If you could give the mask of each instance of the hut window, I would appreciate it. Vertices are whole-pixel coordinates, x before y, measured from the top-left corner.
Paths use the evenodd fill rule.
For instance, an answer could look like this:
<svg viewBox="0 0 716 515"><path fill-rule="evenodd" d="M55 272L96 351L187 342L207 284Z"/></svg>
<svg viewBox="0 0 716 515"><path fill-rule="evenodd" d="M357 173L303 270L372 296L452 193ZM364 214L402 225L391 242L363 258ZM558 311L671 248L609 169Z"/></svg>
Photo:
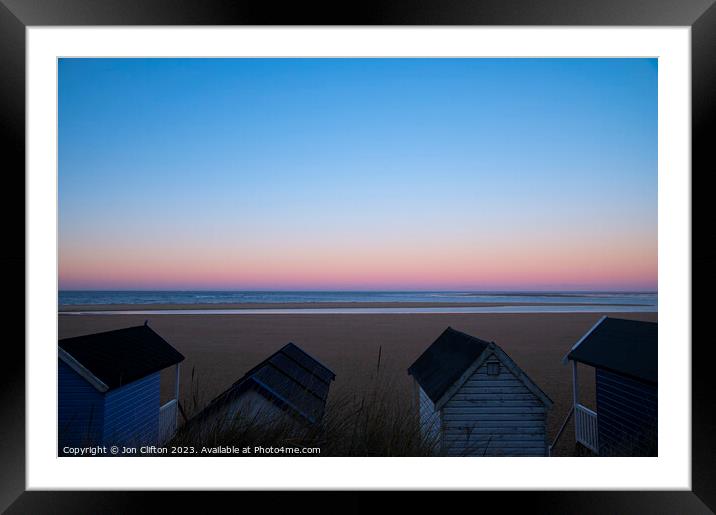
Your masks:
<svg viewBox="0 0 716 515"><path fill-rule="evenodd" d="M491 363L487 363L487 374L492 376L499 375L500 371L500 367L499 363L495 362L489 362Z"/></svg>

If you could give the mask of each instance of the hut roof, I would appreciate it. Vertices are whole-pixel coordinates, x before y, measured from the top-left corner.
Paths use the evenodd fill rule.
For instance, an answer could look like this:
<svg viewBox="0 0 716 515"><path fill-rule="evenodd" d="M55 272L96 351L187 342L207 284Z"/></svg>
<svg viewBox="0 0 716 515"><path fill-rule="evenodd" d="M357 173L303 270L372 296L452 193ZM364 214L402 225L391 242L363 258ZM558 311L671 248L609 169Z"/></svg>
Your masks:
<svg viewBox="0 0 716 515"><path fill-rule="evenodd" d="M579 340L565 358L596 367L618 373L650 383L657 383L658 379L658 323L651 322L613 318L605 316L588 332Z"/></svg>
<svg viewBox="0 0 716 515"><path fill-rule="evenodd" d="M443 395L482 354L490 343L448 327L421 355L408 369L408 373L415 378L428 396L436 403Z"/></svg>
<svg viewBox="0 0 716 515"><path fill-rule="evenodd" d="M289 343L250 370L228 389L213 400L207 408L209 410L221 404L225 401L248 389L254 389L272 401L313 423L317 422L323 415L331 381L335 379L335 374L329 369L294 344Z"/></svg>
<svg viewBox="0 0 716 515"><path fill-rule="evenodd" d="M102 392L118 388L184 360L184 356L175 349L145 323L144 325L58 340L59 354L60 358Z"/></svg>
<svg viewBox="0 0 716 515"><path fill-rule="evenodd" d="M488 342L448 327L433 343L413 364L408 370L409 374L413 376L438 409L460 388L469 377L490 355L494 355L536 396L547 406L552 406L552 401L516 364L495 342Z"/></svg>

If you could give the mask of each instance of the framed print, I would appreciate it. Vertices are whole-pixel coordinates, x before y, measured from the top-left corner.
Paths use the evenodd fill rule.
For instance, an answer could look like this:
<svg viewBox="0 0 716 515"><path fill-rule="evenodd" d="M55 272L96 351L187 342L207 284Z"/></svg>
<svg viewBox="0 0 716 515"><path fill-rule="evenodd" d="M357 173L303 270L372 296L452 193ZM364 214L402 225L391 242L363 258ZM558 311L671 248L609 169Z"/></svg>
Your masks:
<svg viewBox="0 0 716 515"><path fill-rule="evenodd" d="M348 19L329 12L272 13L221 3L168 8L160 2L115 10L112 3L23 4L4 0L2 24L6 155L17 159L15 179L25 193L25 226L7 224L20 252L3 258L25 281L24 347L11 346L5 417L3 501L11 513L43 512L60 503L69 511L143 502L143 497L170 493L135 492L121 499L103 490L237 490L347 490L356 491L397 490L524 491L518 498L539 509L708 513L716 501L709 478L714 458L707 347L693 335L692 262L707 264L707 255L692 257L692 171L709 167L706 133L712 121L716 10L707 2L614 9L595 4L505 10L496 4L365 10ZM18 296L6 296L8 325L17 326ZM8 202L6 220L18 219Z"/></svg>

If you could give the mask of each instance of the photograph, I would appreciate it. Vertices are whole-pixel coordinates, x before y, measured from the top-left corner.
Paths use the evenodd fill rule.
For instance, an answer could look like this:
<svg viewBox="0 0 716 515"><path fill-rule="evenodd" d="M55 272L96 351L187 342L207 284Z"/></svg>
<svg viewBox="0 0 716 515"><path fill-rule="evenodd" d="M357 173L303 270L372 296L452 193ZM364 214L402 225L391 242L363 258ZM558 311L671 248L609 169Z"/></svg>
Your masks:
<svg viewBox="0 0 716 515"><path fill-rule="evenodd" d="M57 456L81 458L116 456L239 457L658 457L658 58L163 58L66 58L57 60L57 213L58 227Z"/></svg>

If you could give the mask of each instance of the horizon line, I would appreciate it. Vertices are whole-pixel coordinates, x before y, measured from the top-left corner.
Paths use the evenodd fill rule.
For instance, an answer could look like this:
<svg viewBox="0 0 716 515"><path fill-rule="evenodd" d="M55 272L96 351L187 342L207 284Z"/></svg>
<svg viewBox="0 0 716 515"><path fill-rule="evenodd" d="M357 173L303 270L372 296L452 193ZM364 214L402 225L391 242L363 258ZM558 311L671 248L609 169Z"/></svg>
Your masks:
<svg viewBox="0 0 716 515"><path fill-rule="evenodd" d="M656 294L659 290L629 290L613 289L609 290L597 289L566 289L562 290L554 289L544 290L530 289L488 290L468 289L462 290L440 289L322 289L235 289L184 288L180 289L58 289L58 292L109 292L142 293L170 292L174 293L191 292L213 292L236 293L362 293L453 293L482 293L486 294L505 293L611 293L633 293Z"/></svg>

